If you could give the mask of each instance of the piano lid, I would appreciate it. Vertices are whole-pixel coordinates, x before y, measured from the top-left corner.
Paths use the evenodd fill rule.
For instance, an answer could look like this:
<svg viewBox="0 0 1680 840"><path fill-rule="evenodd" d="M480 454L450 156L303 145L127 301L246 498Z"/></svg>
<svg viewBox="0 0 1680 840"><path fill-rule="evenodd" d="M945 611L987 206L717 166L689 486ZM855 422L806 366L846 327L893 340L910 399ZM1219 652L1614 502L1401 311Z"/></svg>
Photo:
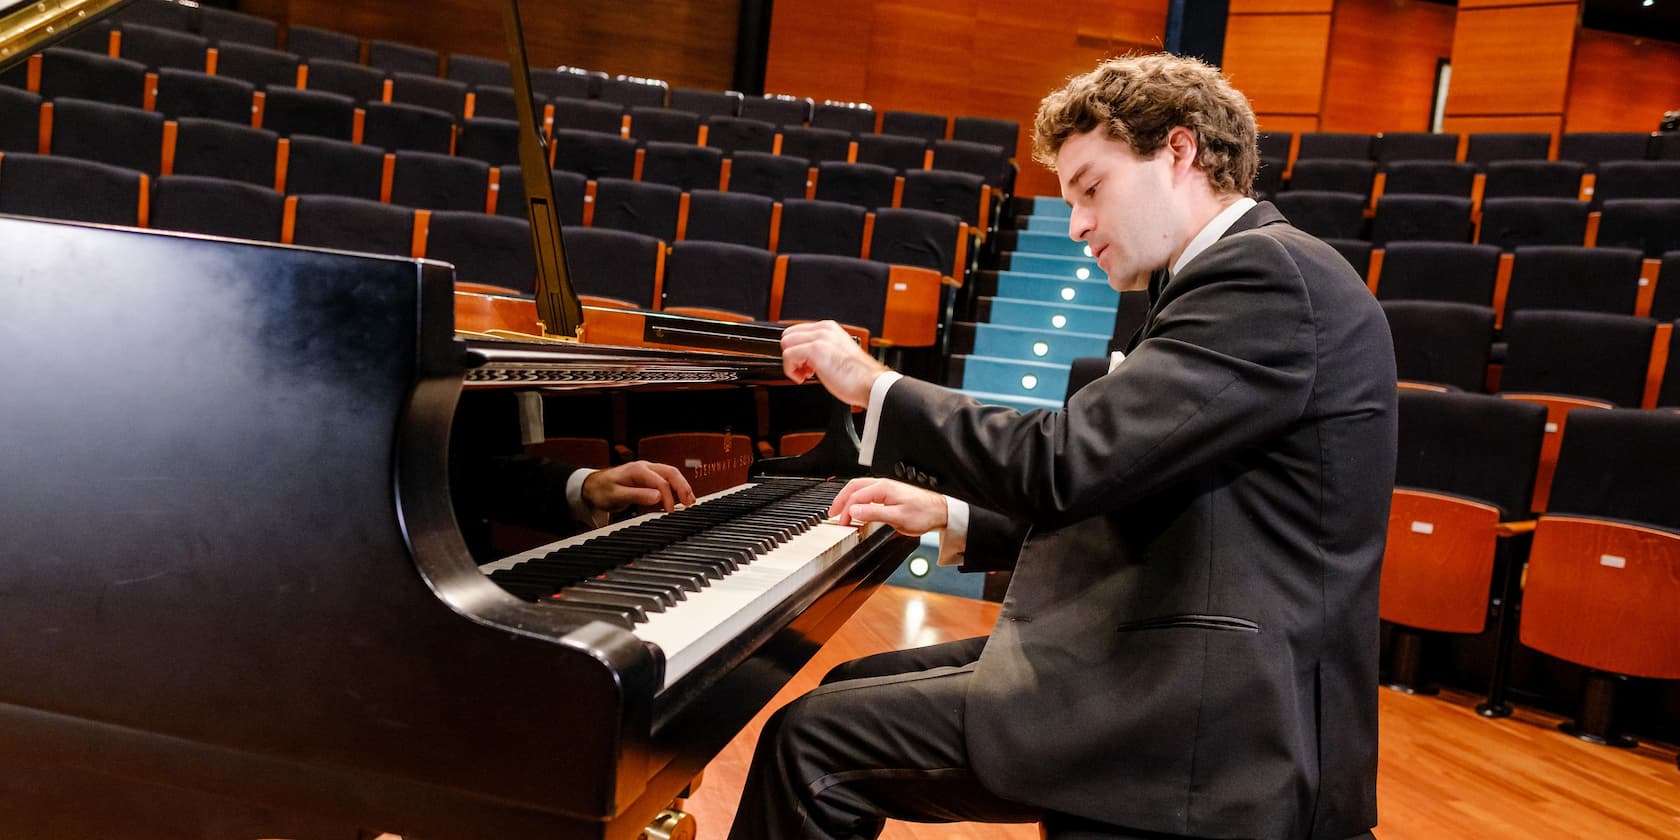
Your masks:
<svg viewBox="0 0 1680 840"><path fill-rule="evenodd" d="M24 60L29 55L60 40L69 34L127 4L130 0L0 0L0 72L8 69Z"/></svg>

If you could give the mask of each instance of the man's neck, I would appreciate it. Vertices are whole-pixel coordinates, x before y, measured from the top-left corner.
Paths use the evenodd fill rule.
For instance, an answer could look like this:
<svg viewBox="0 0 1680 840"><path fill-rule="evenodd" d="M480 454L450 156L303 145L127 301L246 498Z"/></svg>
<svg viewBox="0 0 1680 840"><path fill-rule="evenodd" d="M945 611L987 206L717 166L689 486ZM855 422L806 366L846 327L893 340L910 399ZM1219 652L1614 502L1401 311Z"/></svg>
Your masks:
<svg viewBox="0 0 1680 840"><path fill-rule="evenodd" d="M1179 241L1166 263L1167 267L1174 266L1194 238L1217 216L1244 196L1236 193L1213 193L1212 191L1195 196L1186 217L1185 228L1179 232Z"/></svg>

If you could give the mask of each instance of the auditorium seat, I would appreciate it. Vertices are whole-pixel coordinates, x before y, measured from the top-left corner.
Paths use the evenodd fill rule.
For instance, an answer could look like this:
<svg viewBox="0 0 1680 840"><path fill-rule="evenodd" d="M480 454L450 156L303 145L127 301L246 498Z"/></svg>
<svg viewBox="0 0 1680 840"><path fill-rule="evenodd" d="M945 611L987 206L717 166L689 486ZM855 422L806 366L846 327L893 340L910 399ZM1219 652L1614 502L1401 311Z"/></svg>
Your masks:
<svg viewBox="0 0 1680 840"><path fill-rule="evenodd" d="M781 94L767 94L757 97L744 97L739 115L744 118L755 119L770 123L784 129L803 126L809 121L813 107L812 99Z"/></svg>
<svg viewBox="0 0 1680 840"><path fill-rule="evenodd" d="M1404 161L1409 162L1419 161L1456 162L1460 136L1455 133L1409 132L1384 132L1376 136L1374 154L1375 159L1386 168L1391 163Z"/></svg>
<svg viewBox="0 0 1680 840"><path fill-rule="evenodd" d="M1291 156L1291 152L1294 141L1294 136L1293 132L1259 131L1257 137L1257 144L1260 157L1280 159L1287 162Z"/></svg>
<svg viewBox="0 0 1680 840"><path fill-rule="evenodd" d="M903 176L903 188L898 206L913 209L929 210L954 215L966 222L975 233L983 233L989 222L990 204L989 190L981 176L968 173L937 170L909 170Z"/></svg>
<svg viewBox="0 0 1680 840"><path fill-rule="evenodd" d="M1547 133L1509 132L1482 132L1469 134L1465 158L1466 162L1484 166L1492 162L1508 160L1545 160L1549 158L1551 135Z"/></svg>
<svg viewBox="0 0 1680 840"><path fill-rule="evenodd" d="M1648 259L1657 259L1668 251L1680 249L1680 198L1672 199L1623 199L1605 201L1595 243L1600 247L1626 247L1640 250Z"/></svg>
<svg viewBox="0 0 1680 840"><path fill-rule="evenodd" d="M1546 310L1517 312L1505 321L1503 333L1508 349L1500 383L1500 396L1539 403L1548 407L1548 430L1536 476L1536 488L1532 509L1545 512L1560 440L1566 439L1568 419L1574 410L1640 406L1643 399L1656 322L1635 316Z"/></svg>
<svg viewBox="0 0 1680 840"><path fill-rule="evenodd" d="M154 177L160 173L164 156L164 116L155 112L101 102L62 97L52 103L53 123L51 135L51 154L97 161L129 169L140 170Z"/></svg>
<svg viewBox="0 0 1680 840"><path fill-rule="evenodd" d="M415 211L407 207L339 195L310 195L290 195L287 200L293 218L290 243L391 256L408 257L413 256Z"/></svg>
<svg viewBox="0 0 1680 840"><path fill-rule="evenodd" d="M1386 685L1410 693L1434 693L1423 659L1426 644L1420 632L1475 634L1485 631L1494 593L1494 572L1507 545L1501 541L1514 533L1500 524L1526 519L1532 491L1532 466L1538 455L1545 417L1542 407L1481 395L1401 390L1398 407L1398 440L1394 497L1390 512L1379 605L1380 618L1394 625ZM1507 553L1504 563L1519 562Z"/></svg>
<svg viewBox="0 0 1680 840"><path fill-rule="evenodd" d="M146 66L139 62L59 47L47 47L42 53L39 93L44 100L51 101L66 97L97 101L136 108L144 107L146 88Z"/></svg>
<svg viewBox="0 0 1680 840"><path fill-rule="evenodd" d="M449 56L445 78L467 84L475 88L481 86L512 87L511 65L505 60L458 53Z"/></svg>
<svg viewBox="0 0 1680 840"><path fill-rule="evenodd" d="M1633 746L1616 721L1616 687L1630 678L1680 680L1680 571L1680 506L1673 503L1673 477L1680 472L1680 412L1616 410L1575 414L1558 457L1556 479L1546 515L1539 520L1530 550L1522 602L1520 639L1525 646L1589 669L1574 719L1559 726L1563 731L1594 742Z"/></svg>
<svg viewBox="0 0 1680 840"><path fill-rule="evenodd" d="M1379 200L1371 222L1371 241L1379 247L1398 241L1469 242L1473 232L1471 199L1451 196L1392 194L1385 193Z"/></svg>
<svg viewBox="0 0 1680 840"><path fill-rule="evenodd" d="M1362 280L1368 280L1371 264L1371 259L1373 248L1372 243L1364 240L1331 238L1323 240L1338 252L1356 271Z"/></svg>
<svg viewBox="0 0 1680 840"><path fill-rule="evenodd" d="M233 42L227 42L216 45L215 74L245 80L257 86L281 86L296 87L301 59L295 54L268 48Z"/></svg>
<svg viewBox="0 0 1680 840"><path fill-rule="evenodd" d="M952 140L981 143L995 146L1003 150L1007 157L1015 157L1019 142L1020 127L1018 121L970 116L957 116L952 121Z"/></svg>
<svg viewBox="0 0 1680 840"><path fill-rule="evenodd" d="M1490 307L1430 300L1385 300L1381 304L1390 326L1394 346L1398 377L1404 383L1425 383L1473 393L1485 391L1495 315Z"/></svg>
<svg viewBox="0 0 1680 840"><path fill-rule="evenodd" d="M1450 161L1424 160L1407 160L1385 163L1383 196L1405 194L1440 195L1468 198L1472 195L1476 172L1474 165Z"/></svg>
<svg viewBox="0 0 1680 840"><path fill-rule="evenodd" d="M1284 173L1286 161L1281 158L1269 158L1263 157L1258 160L1257 171L1253 189L1256 197L1260 200L1268 200L1282 190L1284 185Z"/></svg>
<svg viewBox="0 0 1680 840"><path fill-rule="evenodd" d="M799 159L770 154L766 152L741 151L730 155L729 191L747 193L764 196L777 200L806 197L810 175L808 163Z"/></svg>
<svg viewBox="0 0 1680 840"><path fill-rule="evenodd" d="M7 153L0 157L0 213L96 223L133 226L146 224L141 210L149 200L149 177L142 172L97 162L67 157L45 156L26 153Z"/></svg>
<svg viewBox="0 0 1680 840"><path fill-rule="evenodd" d="M694 145L698 143L700 122L699 115L686 111L649 107L633 107L630 112L630 137L638 142L659 141Z"/></svg>
<svg viewBox="0 0 1680 840"><path fill-rule="evenodd" d="M814 198L822 200L856 205L868 209L893 206L898 176L891 168L872 164L837 161L824 161L817 164L817 175Z"/></svg>
<svg viewBox="0 0 1680 840"><path fill-rule="evenodd" d="M856 138L857 147L856 162L886 166L901 172L927 169L929 144L922 138L883 134L859 134Z"/></svg>
<svg viewBox="0 0 1680 840"><path fill-rule="evenodd" d="M956 216L931 211L889 207L876 210L869 251L869 260L929 269L955 282L963 280L966 268L969 232L965 223Z"/></svg>
<svg viewBox="0 0 1680 840"><path fill-rule="evenodd" d="M1296 157L1297 165L1300 161L1316 159L1335 159L1364 161L1372 159L1376 138L1371 134L1336 132L1303 132L1300 136Z"/></svg>
<svg viewBox="0 0 1680 840"><path fill-rule="evenodd" d="M683 218L684 192L676 187L613 177L601 177L596 180L591 226L611 228L645 234L669 242L679 239Z"/></svg>
<svg viewBox="0 0 1680 840"><path fill-rule="evenodd" d="M736 320L764 321L770 318L771 295L776 273L777 256L766 250L730 243L706 241L685 241L672 243L666 265L661 310Z"/></svg>
<svg viewBox="0 0 1680 840"><path fill-rule="evenodd" d="M201 5L199 27L199 33L214 43L239 43L273 49L277 45L278 26L275 22L266 18L208 5Z"/></svg>
<svg viewBox="0 0 1680 840"><path fill-rule="evenodd" d="M581 174L553 169L550 174L556 204L555 209L561 224L568 227L567 236L571 235L571 227L582 229L587 186L587 179ZM497 192L496 214L528 218L522 170L519 166L504 166L500 168Z"/></svg>
<svg viewBox="0 0 1680 840"><path fill-rule="evenodd" d="M1611 161L1637 161L1647 159L1651 150L1653 135L1648 132L1565 132L1561 135L1557 159L1584 163L1590 171L1596 171L1599 164Z"/></svg>
<svg viewBox="0 0 1680 840"><path fill-rule="evenodd" d="M375 39L368 42L366 63L370 66L380 68L392 73L407 73L435 77L439 76L440 56L435 50L387 40Z"/></svg>
<svg viewBox="0 0 1680 840"><path fill-rule="evenodd" d="M1500 253L1498 247L1457 242L1400 241L1391 243L1386 247L1375 295L1381 300L1428 300L1468 304L1484 307L1492 307L1499 269Z"/></svg>
<svg viewBox="0 0 1680 840"><path fill-rule="evenodd" d="M1625 248L1568 246L1523 246L1515 249L1503 315L1506 319L1523 310L1565 310L1633 315L1639 290L1642 255L1640 251Z"/></svg>
<svg viewBox="0 0 1680 840"><path fill-rule="evenodd" d="M514 91L511 87L483 84L473 86L473 117L484 117L514 121L518 119L517 105ZM545 109L548 104L548 99L540 94L533 94L533 117L540 133L544 130Z"/></svg>
<svg viewBox="0 0 1680 840"><path fill-rule="evenodd" d="M1273 197L1272 201L1283 215L1298 228L1319 238L1335 238L1358 239L1364 238L1365 221L1363 213L1367 201L1358 194L1288 190Z"/></svg>
<svg viewBox="0 0 1680 840"><path fill-rule="evenodd" d="M858 135L875 133L876 113L871 106L866 103L841 102L826 100L813 106L810 122L811 127L835 129Z"/></svg>
<svg viewBox="0 0 1680 840"><path fill-rule="evenodd" d="M769 197L739 192L722 192L710 189L695 189L690 192L688 221L685 232L685 240L729 242L767 250L773 248L773 237L779 224L780 212L778 205Z"/></svg>
<svg viewBox="0 0 1680 840"><path fill-rule="evenodd" d="M1605 201L1625 199L1680 199L1680 161L1608 161L1598 167L1593 198L1596 205Z"/></svg>
<svg viewBox="0 0 1680 840"><path fill-rule="evenodd" d="M273 188L276 183L277 154L279 138L275 132L244 125L194 117L183 117L177 121L173 173L177 175L198 176L237 181L262 187Z"/></svg>
<svg viewBox="0 0 1680 840"><path fill-rule="evenodd" d="M465 83L439 78L434 75L424 75L401 72L392 72L391 102L442 110L458 120L464 116L468 87Z"/></svg>
<svg viewBox="0 0 1680 840"><path fill-rule="evenodd" d="M668 94L668 84L662 80L627 76L618 77L602 80L595 95L601 101L614 103L622 106L626 109L633 107L649 107L662 108L666 106Z"/></svg>
<svg viewBox="0 0 1680 840"><path fill-rule="evenodd" d="M197 117L249 125L253 118L255 86L243 80L174 68L166 68L158 72L154 110L172 119Z"/></svg>
<svg viewBox="0 0 1680 840"><path fill-rule="evenodd" d="M868 232L870 214L862 206L812 199L790 199L784 201L777 247L778 253L806 253L861 257Z"/></svg>
<svg viewBox="0 0 1680 840"><path fill-rule="evenodd" d="M559 98L586 100L593 98L604 75L568 68L549 69L533 68L530 73L532 91L550 99Z"/></svg>
<svg viewBox="0 0 1680 840"><path fill-rule="evenodd" d="M272 130L282 136L307 135L345 141L355 140L357 106L353 98L335 93L275 85L271 85L265 91L261 127Z"/></svg>
<svg viewBox="0 0 1680 840"><path fill-rule="evenodd" d="M915 137L931 142L946 139L948 122L946 115L898 110L887 110L881 112L879 133Z"/></svg>
<svg viewBox="0 0 1680 840"><path fill-rule="evenodd" d="M583 100L564 97L555 97L550 100L554 110L553 128L557 132L561 130L586 131L622 137L624 122L624 107L618 104L593 100Z"/></svg>
<svg viewBox="0 0 1680 840"><path fill-rule="evenodd" d="M1013 191L1015 164L1009 160L1009 155L989 144L955 140L935 140L932 145L932 156L928 167L932 169L965 172L982 176L988 185L1008 193Z"/></svg>
<svg viewBox="0 0 1680 840"><path fill-rule="evenodd" d="M1673 250L1661 254L1658 281L1652 297L1650 316L1662 322L1668 322L1680 318L1680 250ZM1671 360L1670 369L1680 369L1680 352L1675 352Z"/></svg>
<svg viewBox="0 0 1680 840"><path fill-rule="evenodd" d="M359 61L361 48L360 39L348 34L306 25L291 24L287 26L285 49L289 52L299 55L303 60L312 62L321 59L355 63Z"/></svg>
<svg viewBox="0 0 1680 840"><path fill-rule="evenodd" d="M355 63L324 59L308 60L305 74L306 88L349 96L359 104L384 101L387 75L383 70Z"/></svg>
<svg viewBox="0 0 1680 840"><path fill-rule="evenodd" d="M417 208L488 213L489 165L481 161L422 151L397 151L395 155L390 198L391 203Z"/></svg>
<svg viewBox="0 0 1680 840"><path fill-rule="evenodd" d="M448 155L453 149L455 122L450 113L438 109L399 103L373 102L366 105L362 143L390 151L402 149Z"/></svg>
<svg viewBox="0 0 1680 840"><path fill-rule="evenodd" d="M217 178L187 175L171 175L158 178L152 188L149 226L156 229L274 242L281 240L285 199L283 195L269 187Z"/></svg>
<svg viewBox="0 0 1680 840"><path fill-rule="evenodd" d="M775 152L776 126L767 122L743 118L714 115L706 118L706 134L705 145L722 150L727 156L742 151Z"/></svg>
<svg viewBox="0 0 1680 840"><path fill-rule="evenodd" d="M134 22L186 32L194 32L200 28L200 9L197 4L187 5L165 0L136 0L117 11L113 18L119 22Z"/></svg>
<svg viewBox="0 0 1680 840"><path fill-rule="evenodd" d="M717 91L678 87L669 91L668 108L694 113L702 117L715 116L739 116L741 105L744 99L743 94L735 91Z"/></svg>
<svg viewBox="0 0 1680 840"><path fill-rule="evenodd" d="M927 347L936 343L940 285L936 271L846 257L803 254L788 256L778 319L782 321L832 320L869 331L873 344L906 348Z"/></svg>
<svg viewBox="0 0 1680 840"><path fill-rule="evenodd" d="M577 172L592 180L606 177L628 179L634 178L637 148L634 141L613 135L587 131L557 128L551 143L552 164L554 168Z"/></svg>
<svg viewBox="0 0 1680 840"><path fill-rule="evenodd" d="M1289 184L1290 190L1300 190L1357 194L1370 199L1377 165L1370 160L1359 160L1327 158L1298 160L1292 171Z"/></svg>
<svg viewBox="0 0 1680 840"><path fill-rule="evenodd" d="M700 189L717 190L721 184L723 154L717 149L686 143L652 141L645 144L641 177L643 181L673 186L684 191Z"/></svg>
<svg viewBox="0 0 1680 840"><path fill-rule="evenodd" d="M1672 363L1668 365L1655 404L1660 407L1680 409L1680 363ZM1680 331L1680 320L1670 325L1671 329L1675 331Z"/></svg>
<svg viewBox="0 0 1680 840"><path fill-rule="evenodd" d="M1534 160L1493 161L1487 164L1483 198L1538 197L1568 199L1577 199L1581 192L1582 177L1585 173L1585 165L1577 162Z"/></svg>
<svg viewBox="0 0 1680 840"><path fill-rule="evenodd" d="M502 286L520 294L533 294L536 271L529 223L523 219L485 214L480 211L437 210L430 213L427 223L425 257L454 264L456 283L472 283Z"/></svg>
<svg viewBox="0 0 1680 840"><path fill-rule="evenodd" d="M175 68L203 72L207 67L207 51L210 45L206 38L186 32L134 23L120 24L119 57L143 64L153 71L165 68Z"/></svg>
<svg viewBox="0 0 1680 840"><path fill-rule="evenodd" d="M813 165L826 161L847 162L851 156L852 136L846 132L830 129L795 126L782 126L780 154L810 161Z"/></svg>
<svg viewBox="0 0 1680 840"><path fill-rule="evenodd" d="M40 96L29 91L0 85L0 152L15 152L34 153L39 151L39 135L42 100Z"/></svg>
<svg viewBox="0 0 1680 840"><path fill-rule="evenodd" d="M584 303L648 309L655 308L665 266L665 244L657 238L627 231L602 228L568 228L563 229L563 240L572 284Z"/></svg>
<svg viewBox="0 0 1680 840"><path fill-rule="evenodd" d="M519 123L510 119L476 116L466 120L461 124L456 146L456 155L480 160L492 165L515 164L520 160L518 152L520 131Z"/></svg>
<svg viewBox="0 0 1680 840"><path fill-rule="evenodd" d="M344 196L376 201L382 198L385 154L378 148L322 137L303 135L290 137L286 180L283 190L290 194L320 194Z"/></svg>
<svg viewBox="0 0 1680 840"><path fill-rule="evenodd" d="M1565 198L1492 198L1483 200L1478 242L1496 245L1507 251L1522 245L1584 245L1589 208L1588 202Z"/></svg>

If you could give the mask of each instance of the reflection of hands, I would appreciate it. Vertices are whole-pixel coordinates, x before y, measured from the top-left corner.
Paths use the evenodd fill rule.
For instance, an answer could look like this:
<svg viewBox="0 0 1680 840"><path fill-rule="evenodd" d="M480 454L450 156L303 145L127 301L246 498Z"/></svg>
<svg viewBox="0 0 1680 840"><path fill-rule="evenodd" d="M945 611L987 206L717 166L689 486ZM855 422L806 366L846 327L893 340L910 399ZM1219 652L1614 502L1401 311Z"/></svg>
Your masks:
<svg viewBox="0 0 1680 840"><path fill-rule="evenodd" d="M861 478L850 481L840 492L831 506L829 516L838 518L842 524L865 522L884 522L903 534L915 537L947 525L947 503L944 496L933 491L885 478Z"/></svg>
<svg viewBox="0 0 1680 840"><path fill-rule="evenodd" d="M671 511L675 503L690 505L696 503L690 484L674 466L639 460L592 473L583 481L582 490L583 499L593 510L614 513L633 505L651 506L658 505L665 511Z"/></svg>
<svg viewBox="0 0 1680 840"><path fill-rule="evenodd" d="M783 331L781 342L784 373L795 382L803 382L814 374L834 397L854 407L866 407L875 378L889 370L874 359L847 333L834 320L791 325Z"/></svg>

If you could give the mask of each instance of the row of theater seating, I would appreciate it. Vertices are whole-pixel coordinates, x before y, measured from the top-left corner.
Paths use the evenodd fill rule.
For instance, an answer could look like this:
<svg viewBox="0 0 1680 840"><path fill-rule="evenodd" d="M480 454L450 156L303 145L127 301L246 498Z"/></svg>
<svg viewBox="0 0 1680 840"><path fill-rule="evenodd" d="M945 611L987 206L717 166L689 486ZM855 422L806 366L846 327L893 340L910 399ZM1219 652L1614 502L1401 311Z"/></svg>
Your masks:
<svg viewBox="0 0 1680 840"><path fill-rule="evenodd" d="M1680 198L1680 161L1605 161L1592 172L1583 163L1568 161L1501 161L1488 164L1483 171L1467 163L1444 161L1400 161L1379 166L1375 162L1327 159L1299 161L1286 185L1265 183L1265 170L1255 189L1264 195L1277 195L1284 190L1347 193L1370 199L1399 194L1452 196L1471 199L1474 209L1486 198L1545 197L1601 201L1630 198Z"/></svg>
<svg viewBox="0 0 1680 840"><path fill-rule="evenodd" d="M1561 445L1552 444L1554 416L1532 401L1478 395L1401 391L1397 469L1382 576L1380 616L1392 626L1387 683L1408 691L1431 691L1423 637L1444 641L1492 631L1497 638L1483 713L1492 718L1512 713L1506 697L1514 661L1527 655L1522 646L1587 668L1574 721L1564 729L1609 743L1621 739L1614 699L1620 676L1680 680L1680 621L1672 607L1680 598L1680 506L1674 503L1672 476L1680 469L1680 412L1618 409L1574 412ZM1548 489L1537 490L1533 463L1550 445L1557 465Z"/></svg>
<svg viewBox="0 0 1680 840"><path fill-rule="evenodd" d="M1376 162L1385 167L1395 162L1408 161L1466 162L1480 168L1502 161L1537 161L1552 160L1580 162L1590 170L1605 161L1680 159L1680 139L1665 133L1622 132L1563 132L1559 138L1555 156L1552 150L1553 135L1543 132L1481 132L1468 134L1425 132L1386 132L1375 134L1332 132L1262 132L1258 142L1261 159L1275 161L1279 170L1288 170L1301 161L1331 159Z"/></svg>

